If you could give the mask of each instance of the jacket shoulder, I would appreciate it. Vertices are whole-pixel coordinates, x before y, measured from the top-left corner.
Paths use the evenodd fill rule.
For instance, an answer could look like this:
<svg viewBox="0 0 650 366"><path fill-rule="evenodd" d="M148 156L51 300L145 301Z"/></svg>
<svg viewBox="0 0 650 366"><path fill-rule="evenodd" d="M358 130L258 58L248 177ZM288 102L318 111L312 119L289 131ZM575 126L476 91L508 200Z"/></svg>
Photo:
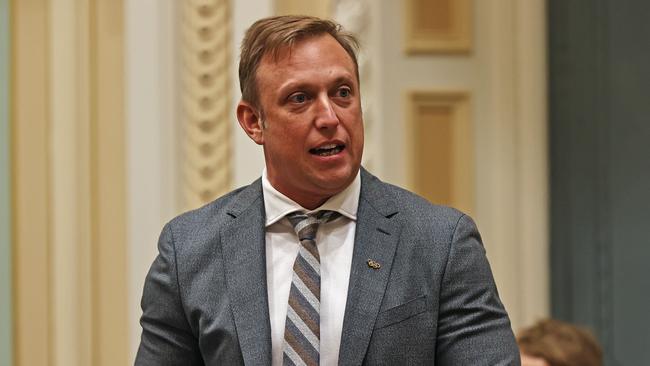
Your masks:
<svg viewBox="0 0 650 366"><path fill-rule="evenodd" d="M232 218L229 213L237 213L256 203L256 201L262 199L260 182L259 180L248 186L241 187L228 193L201 207L181 214L169 221L166 226L171 230L175 242L179 243L188 242L192 242L199 243L217 236L221 228L229 222ZM260 203L261 208L264 203Z"/></svg>
<svg viewBox="0 0 650 366"><path fill-rule="evenodd" d="M382 199L392 201L390 205L394 205L397 215L412 222L423 222L430 225L432 222L445 223L455 225L466 214L454 208L433 203L415 193L395 185L384 182L371 174L367 174L366 177L367 184L372 187L367 191L373 191L372 195Z"/></svg>

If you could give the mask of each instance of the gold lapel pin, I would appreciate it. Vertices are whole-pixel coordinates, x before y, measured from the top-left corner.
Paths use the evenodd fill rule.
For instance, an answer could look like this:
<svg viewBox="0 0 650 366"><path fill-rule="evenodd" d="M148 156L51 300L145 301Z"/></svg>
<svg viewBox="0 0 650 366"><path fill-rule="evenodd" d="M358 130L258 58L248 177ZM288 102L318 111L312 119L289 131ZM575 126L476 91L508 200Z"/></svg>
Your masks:
<svg viewBox="0 0 650 366"><path fill-rule="evenodd" d="M371 259L368 259L367 262L368 267L369 267L376 270L379 269L380 269L381 266L380 263Z"/></svg>

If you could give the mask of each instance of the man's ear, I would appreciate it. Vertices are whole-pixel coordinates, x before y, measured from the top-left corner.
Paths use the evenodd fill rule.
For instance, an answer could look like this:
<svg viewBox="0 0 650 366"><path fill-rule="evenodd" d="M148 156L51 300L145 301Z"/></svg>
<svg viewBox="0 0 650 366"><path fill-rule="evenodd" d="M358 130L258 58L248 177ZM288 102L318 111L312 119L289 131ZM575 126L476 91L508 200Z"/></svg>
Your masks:
<svg viewBox="0 0 650 366"><path fill-rule="evenodd" d="M249 137L256 143L260 145L264 144L262 121L260 114L255 107L253 107L250 103L243 101L239 101L237 108L237 118L240 125Z"/></svg>

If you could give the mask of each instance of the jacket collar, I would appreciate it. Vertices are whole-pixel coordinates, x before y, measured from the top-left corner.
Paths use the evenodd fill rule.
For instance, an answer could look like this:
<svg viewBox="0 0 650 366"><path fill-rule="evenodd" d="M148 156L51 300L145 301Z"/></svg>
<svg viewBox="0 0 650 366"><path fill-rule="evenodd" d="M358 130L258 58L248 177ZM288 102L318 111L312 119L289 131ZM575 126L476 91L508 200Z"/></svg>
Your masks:
<svg viewBox="0 0 650 366"><path fill-rule="evenodd" d="M384 295L401 229L401 225L395 217L398 212L391 189L361 167L361 190L357 215L357 224L347 302L345 311L339 360L339 364L361 364L365 355L379 309ZM232 311L245 364L271 364L271 341L265 258L265 215L261 179L259 179L236 194L226 212L232 219L221 232L226 280ZM378 269L373 269L368 264L369 258L382 266Z"/></svg>
<svg viewBox="0 0 650 366"><path fill-rule="evenodd" d="M398 212L392 192L387 185L363 169L361 177L362 181L361 197L359 203L358 216L349 287L343 326L341 346L339 353L339 364L361 364L366 353L380 306L382 302L390 274L394 256L402 228L396 216ZM379 264L380 268L372 268L369 259Z"/></svg>

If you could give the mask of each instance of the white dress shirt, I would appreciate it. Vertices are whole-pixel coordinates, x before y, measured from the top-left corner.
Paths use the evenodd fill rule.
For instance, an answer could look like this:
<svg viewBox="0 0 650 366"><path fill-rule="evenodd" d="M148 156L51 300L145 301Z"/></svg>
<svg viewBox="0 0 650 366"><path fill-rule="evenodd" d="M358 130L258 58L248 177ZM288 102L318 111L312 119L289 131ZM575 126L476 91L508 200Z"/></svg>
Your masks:
<svg viewBox="0 0 650 366"><path fill-rule="evenodd" d="M282 365L285 324L293 272L293 265L298 253L300 244L297 236L291 224L285 215L298 210L308 213L320 210L330 210L340 212L341 217L325 224L320 225L317 232L316 241L319 252L321 265L320 339L320 365L337 365L349 282L356 226L356 217L361 185L359 172L351 184L343 191L332 197L316 210L307 210L275 189L268 180L266 168L261 176L266 217L266 262L268 297L272 342L272 365Z"/></svg>

